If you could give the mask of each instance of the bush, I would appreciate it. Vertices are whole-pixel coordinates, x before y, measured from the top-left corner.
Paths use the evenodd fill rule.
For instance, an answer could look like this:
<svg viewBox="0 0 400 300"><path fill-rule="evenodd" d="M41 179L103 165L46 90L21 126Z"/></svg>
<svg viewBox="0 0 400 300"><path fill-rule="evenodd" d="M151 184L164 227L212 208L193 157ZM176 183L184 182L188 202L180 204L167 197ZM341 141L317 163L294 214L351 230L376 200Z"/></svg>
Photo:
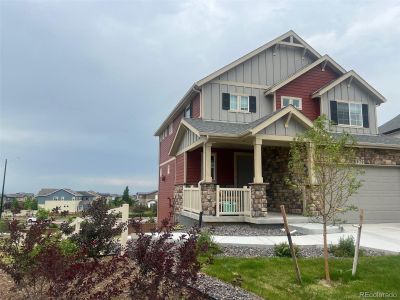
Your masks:
<svg viewBox="0 0 400 300"><path fill-rule="evenodd" d="M284 243L276 244L274 246L274 255L278 257L291 257L291 253L289 245L287 242L282 242ZM294 251L296 256L298 256L299 252L299 248L297 245L293 244Z"/></svg>
<svg viewBox="0 0 400 300"><path fill-rule="evenodd" d="M206 260L204 261L209 264L212 264L214 260L214 255L222 253L222 251L218 244L216 244L213 240L211 235L209 231L205 230L206 231L202 231L198 237L197 241L196 246L197 255L202 258Z"/></svg>
<svg viewBox="0 0 400 300"><path fill-rule="evenodd" d="M331 244L328 251L336 257L353 257L355 253L355 247L354 238L355 237L351 236L346 237L348 238L340 237L338 245L335 245ZM362 251L360 250L359 254L362 255Z"/></svg>
<svg viewBox="0 0 400 300"><path fill-rule="evenodd" d="M36 216L37 220L40 221L44 221L48 219L49 217L49 211L43 208L39 208L37 211Z"/></svg>
<svg viewBox="0 0 400 300"><path fill-rule="evenodd" d="M9 220L5 219L0 219L0 233L8 233L9 231Z"/></svg>
<svg viewBox="0 0 400 300"><path fill-rule="evenodd" d="M50 223L48 227L51 228L59 228L59 226L58 225L54 223Z"/></svg>

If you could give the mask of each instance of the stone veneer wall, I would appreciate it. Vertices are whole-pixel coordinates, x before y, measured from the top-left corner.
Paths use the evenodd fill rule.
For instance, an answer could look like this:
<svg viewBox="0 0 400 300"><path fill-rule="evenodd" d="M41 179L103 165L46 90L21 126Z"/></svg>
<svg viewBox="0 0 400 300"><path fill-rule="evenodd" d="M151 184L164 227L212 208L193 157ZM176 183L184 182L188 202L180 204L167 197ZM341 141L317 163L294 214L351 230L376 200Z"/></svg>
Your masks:
<svg viewBox="0 0 400 300"><path fill-rule="evenodd" d="M269 183L262 183L258 184L254 183L249 183L251 192L250 198L251 196L251 216L254 217L263 217L267 216L267 211L268 199L267 192L269 187Z"/></svg>
<svg viewBox="0 0 400 300"><path fill-rule="evenodd" d="M174 206L174 213L178 213L182 211L183 209L183 189L184 185L182 184L178 184L180 185L175 185L174 190L173 204Z"/></svg>
<svg viewBox="0 0 400 300"><path fill-rule="evenodd" d="M267 195L269 199L267 207L268 207L268 211L276 212L280 212L280 205L285 205L286 213L299 214L303 214L303 198L300 192L297 192L290 188L285 182L285 177L290 174L288 170L289 152L289 147L284 147L264 146L262 153L262 169L264 182L271 184L267 191Z"/></svg>
<svg viewBox="0 0 400 300"><path fill-rule="evenodd" d="M367 165L400 165L400 150L386 149L359 148L357 151L357 155L361 163Z"/></svg>
<svg viewBox="0 0 400 300"><path fill-rule="evenodd" d="M215 216L216 214L216 185L213 183L202 183L201 186L201 199L203 215Z"/></svg>

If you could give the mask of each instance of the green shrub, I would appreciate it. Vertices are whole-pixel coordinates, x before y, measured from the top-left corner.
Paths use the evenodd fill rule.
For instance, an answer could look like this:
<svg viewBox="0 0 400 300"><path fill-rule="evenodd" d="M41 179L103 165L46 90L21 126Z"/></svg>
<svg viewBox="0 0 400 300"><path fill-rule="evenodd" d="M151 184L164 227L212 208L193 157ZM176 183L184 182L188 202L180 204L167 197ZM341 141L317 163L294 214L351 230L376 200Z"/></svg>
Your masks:
<svg viewBox="0 0 400 300"><path fill-rule="evenodd" d="M50 223L48 227L51 228L59 228L59 226L58 225L54 223Z"/></svg>
<svg viewBox="0 0 400 300"><path fill-rule="evenodd" d="M202 231L198 237L196 244L196 248L197 254L201 259L203 261L207 262L205 263L212 264L214 260L214 255L222 253L222 251L219 246L219 245L214 242L209 231Z"/></svg>
<svg viewBox="0 0 400 300"><path fill-rule="evenodd" d="M3 233L8 233L9 231L9 220L7 219L0 219L0 232Z"/></svg>
<svg viewBox="0 0 400 300"><path fill-rule="evenodd" d="M328 251L336 257L353 257L355 253L355 247L354 238L353 236L349 236L345 238L344 237L340 237L338 245L335 245L331 244ZM361 250L359 254L362 254Z"/></svg>
<svg viewBox="0 0 400 300"><path fill-rule="evenodd" d="M61 240L59 245L60 249L63 254L63 255L67 256L75 254L79 249L78 245L71 240L67 238L68 239Z"/></svg>
<svg viewBox="0 0 400 300"><path fill-rule="evenodd" d="M274 245L274 255L278 257L291 257L291 253L289 245L287 242L282 242L282 243ZM299 248L297 245L293 244L294 251L296 256L300 255L299 254Z"/></svg>
<svg viewBox="0 0 400 300"><path fill-rule="evenodd" d="M37 220L42 221L46 220L47 218L48 220L49 215L49 211L43 208L39 208L37 211L36 216Z"/></svg>

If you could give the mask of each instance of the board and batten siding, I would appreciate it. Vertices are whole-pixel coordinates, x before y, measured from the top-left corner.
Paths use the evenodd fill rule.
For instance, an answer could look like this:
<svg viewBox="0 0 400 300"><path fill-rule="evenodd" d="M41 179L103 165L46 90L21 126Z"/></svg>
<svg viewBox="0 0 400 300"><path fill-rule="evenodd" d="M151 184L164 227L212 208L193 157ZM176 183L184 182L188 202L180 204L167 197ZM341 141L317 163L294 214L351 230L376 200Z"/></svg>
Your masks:
<svg viewBox="0 0 400 300"><path fill-rule="evenodd" d="M178 148L178 152L182 151L183 150L194 143L200 139L195 133L188 129L187 128L182 138Z"/></svg>
<svg viewBox="0 0 400 300"><path fill-rule="evenodd" d="M330 105L330 100L339 101L352 102L364 104L368 104L369 128L362 128L346 126L346 125L331 126L330 130L334 132L347 132L357 134L377 134L378 132L377 126L376 109L376 101L372 95L356 82L353 81L349 86L348 82L344 81L334 87L321 96L321 114L324 114L331 118Z"/></svg>
<svg viewBox="0 0 400 300"><path fill-rule="evenodd" d="M279 45L275 52L275 47L269 48L259 54L231 69L212 81L203 86L203 104L202 118L206 120L211 120L244 123L252 122L264 116L273 111L273 98L264 96L265 87L278 83L299 70L316 60L307 54L302 59L303 53L303 48L281 45ZM257 109L256 113L251 113L233 112L222 109L222 93L232 93L243 94L256 97L257 101Z"/></svg>
<svg viewBox="0 0 400 300"><path fill-rule="evenodd" d="M287 117L288 116L285 117L280 119L275 122L257 133L260 134L274 135L281 136L286 136L295 137L298 133L302 133L306 130L305 127L296 120L292 119L290 120L287 128L286 129L285 124Z"/></svg>

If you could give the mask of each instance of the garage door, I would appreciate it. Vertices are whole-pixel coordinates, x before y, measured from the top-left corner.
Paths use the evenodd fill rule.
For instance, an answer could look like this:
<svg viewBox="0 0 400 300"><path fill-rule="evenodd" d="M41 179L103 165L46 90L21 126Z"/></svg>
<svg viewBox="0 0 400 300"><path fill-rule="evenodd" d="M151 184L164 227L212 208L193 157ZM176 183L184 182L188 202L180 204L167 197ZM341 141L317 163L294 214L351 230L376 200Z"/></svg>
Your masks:
<svg viewBox="0 0 400 300"><path fill-rule="evenodd" d="M366 223L377 223L400 222L400 168L396 167L365 167L365 173L362 177L363 185L359 190L358 193L352 196L350 203L358 207L364 209L364 219ZM346 214L344 219L349 223L358 223L359 217L359 213L355 211Z"/></svg>

